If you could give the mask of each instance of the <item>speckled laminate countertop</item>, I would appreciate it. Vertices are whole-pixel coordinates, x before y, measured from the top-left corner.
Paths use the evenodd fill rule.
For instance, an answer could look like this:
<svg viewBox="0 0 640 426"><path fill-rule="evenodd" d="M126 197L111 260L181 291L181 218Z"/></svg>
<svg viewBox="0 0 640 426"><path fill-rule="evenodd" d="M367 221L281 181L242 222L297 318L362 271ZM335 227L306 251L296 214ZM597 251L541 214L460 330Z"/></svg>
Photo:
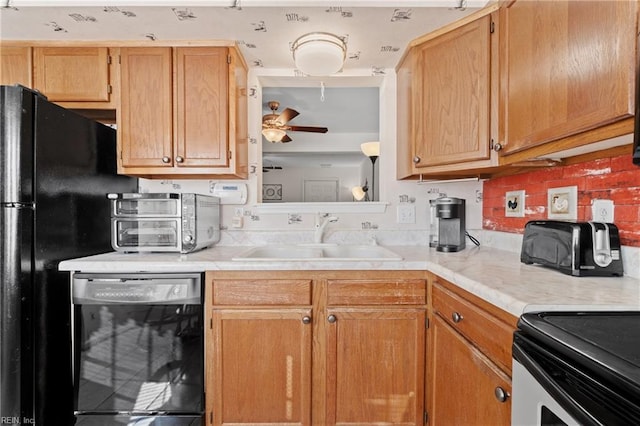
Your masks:
<svg viewBox="0 0 640 426"><path fill-rule="evenodd" d="M209 270L420 270L428 270L506 311L516 316L528 311L591 310L640 310L640 280L629 277L572 277L553 270L534 265L521 264L518 253L487 247L469 247L458 253L441 253L425 246L388 246L389 249L402 256L402 260L368 261L315 260L303 261L239 261L231 259L251 248L244 246L218 246L191 254L163 253L109 253L64 261L59 264L59 270L108 273L127 272L199 272Z"/></svg>

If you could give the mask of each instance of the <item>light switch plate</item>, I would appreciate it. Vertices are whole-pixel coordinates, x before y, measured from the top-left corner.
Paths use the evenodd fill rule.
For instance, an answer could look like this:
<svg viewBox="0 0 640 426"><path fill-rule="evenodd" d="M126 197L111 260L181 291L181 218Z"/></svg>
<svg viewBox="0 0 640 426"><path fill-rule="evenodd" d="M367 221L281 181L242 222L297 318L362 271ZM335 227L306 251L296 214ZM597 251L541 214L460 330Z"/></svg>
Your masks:
<svg viewBox="0 0 640 426"><path fill-rule="evenodd" d="M403 204L397 206L397 223L402 224L414 224L416 219L416 210L414 204Z"/></svg>

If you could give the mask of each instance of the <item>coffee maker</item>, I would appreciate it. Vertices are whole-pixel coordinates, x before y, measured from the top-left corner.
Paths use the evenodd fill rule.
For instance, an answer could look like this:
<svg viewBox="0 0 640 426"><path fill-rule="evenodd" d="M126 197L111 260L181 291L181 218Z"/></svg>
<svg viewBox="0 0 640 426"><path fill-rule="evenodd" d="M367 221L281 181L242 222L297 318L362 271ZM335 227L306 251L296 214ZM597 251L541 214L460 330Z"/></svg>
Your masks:
<svg viewBox="0 0 640 426"><path fill-rule="evenodd" d="M438 227L438 234L436 250L442 252L456 252L465 249L466 230L465 225L465 199L450 197L443 197L435 200L435 211Z"/></svg>

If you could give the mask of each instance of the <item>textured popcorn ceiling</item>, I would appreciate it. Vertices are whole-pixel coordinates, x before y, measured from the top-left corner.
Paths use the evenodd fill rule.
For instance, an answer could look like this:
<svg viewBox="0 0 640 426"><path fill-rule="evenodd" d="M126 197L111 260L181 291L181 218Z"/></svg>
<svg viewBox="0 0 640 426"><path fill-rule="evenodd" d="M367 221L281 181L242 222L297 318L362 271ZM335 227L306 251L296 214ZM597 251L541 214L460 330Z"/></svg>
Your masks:
<svg viewBox="0 0 640 426"><path fill-rule="evenodd" d="M294 68L290 46L295 39L304 34L316 31L330 32L344 39L348 47L347 58L344 69L370 69L373 76L385 69L395 67L409 42L422 35L474 12L484 5L486 1L463 1L464 10L460 10L461 0L419 1L342 1L325 2L300 0L283 2L265 1L136 1L100 0L100 5L86 6L96 1L38 1L2 0L0 11L0 37L5 40L236 40L250 67L279 68ZM48 6L60 3L64 6Z"/></svg>

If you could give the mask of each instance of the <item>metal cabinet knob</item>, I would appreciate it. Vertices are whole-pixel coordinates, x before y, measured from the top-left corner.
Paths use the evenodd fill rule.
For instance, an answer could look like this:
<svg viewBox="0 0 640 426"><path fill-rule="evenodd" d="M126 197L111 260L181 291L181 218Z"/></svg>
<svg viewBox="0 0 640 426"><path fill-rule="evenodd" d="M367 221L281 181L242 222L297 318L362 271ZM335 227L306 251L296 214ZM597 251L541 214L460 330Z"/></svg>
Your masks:
<svg viewBox="0 0 640 426"><path fill-rule="evenodd" d="M462 321L463 320L463 316L459 313L457 312L453 312L452 315L452 319L454 323L458 323Z"/></svg>
<svg viewBox="0 0 640 426"><path fill-rule="evenodd" d="M498 401L502 403L506 402L510 395L501 387L499 386L495 388L494 393L495 396Z"/></svg>
<svg viewBox="0 0 640 426"><path fill-rule="evenodd" d="M419 163L421 160L422 159L418 156L414 156L413 159L412 159L415 164Z"/></svg>
<svg viewBox="0 0 640 426"><path fill-rule="evenodd" d="M163 156L162 158L162 162L166 164L168 164L170 162L170 158L167 156Z"/></svg>
<svg viewBox="0 0 640 426"><path fill-rule="evenodd" d="M337 317L335 315L331 314L332 315L329 315L327 319L329 323L335 323L337 321Z"/></svg>
<svg viewBox="0 0 640 426"><path fill-rule="evenodd" d="M495 143L493 147L493 148L495 152L499 152L501 149L502 151L503 145L500 143Z"/></svg>
<svg viewBox="0 0 640 426"><path fill-rule="evenodd" d="M305 324L310 324L311 322L311 317L309 316L304 316L302 319L302 323Z"/></svg>
<svg viewBox="0 0 640 426"><path fill-rule="evenodd" d="M178 163L182 163L184 162L184 158L181 156L177 156L176 158L176 162Z"/></svg>

